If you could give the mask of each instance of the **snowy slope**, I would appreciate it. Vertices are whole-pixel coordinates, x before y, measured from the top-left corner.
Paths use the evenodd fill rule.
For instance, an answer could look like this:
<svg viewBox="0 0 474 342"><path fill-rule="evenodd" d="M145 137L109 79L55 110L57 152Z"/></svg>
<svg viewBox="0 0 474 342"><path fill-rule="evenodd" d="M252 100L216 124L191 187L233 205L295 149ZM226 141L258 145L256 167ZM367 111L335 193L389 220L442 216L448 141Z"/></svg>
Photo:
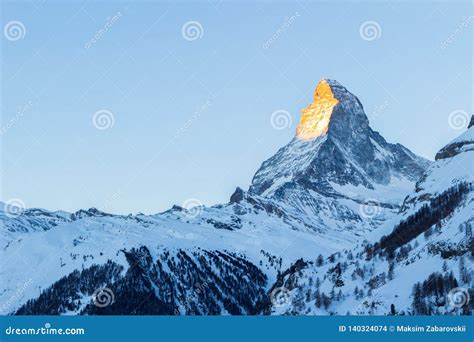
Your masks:
<svg viewBox="0 0 474 342"><path fill-rule="evenodd" d="M274 314L331 314L472 314L474 308L468 299L473 296L472 258L474 253L472 233L474 222L474 150L466 149L449 157L441 158L428 169L417 185L415 191L406 198L399 215L387 221L378 229L366 235L364 241L354 249L341 251L318 263L311 258L304 269L287 275L278 282L278 289L284 288L288 293L283 305L274 305L268 310ZM384 237L394 233L394 228L418 214L416 224L396 231L399 235L395 242L402 241L391 255L379 245ZM472 136L474 127L470 127L468 131L442 149L446 150L454 143L461 141L467 144L474 143ZM456 201L454 194L459 187L464 189ZM416 231L415 237L409 239L408 229ZM425 216L421 214L423 207L430 209ZM435 205L439 199L443 199L442 206ZM413 291L418 282L420 292ZM435 222L429 221L437 216L441 218ZM423 222L430 222L425 228Z"/></svg>
<svg viewBox="0 0 474 342"><path fill-rule="evenodd" d="M29 233L48 230L58 225L58 224L70 221L70 215L67 213L62 211L52 212L42 209L33 208L29 209L25 209L20 207L0 202L0 221L2 224L2 228L0 231L0 241L5 243L7 243L16 237ZM3 243L0 246L3 247Z"/></svg>
<svg viewBox="0 0 474 342"><path fill-rule="evenodd" d="M0 303L8 302L13 296L16 302L9 305L5 313L17 309L19 304L38 295L39 291L51 285L61 277L79 269L87 268L95 264L103 264L110 260L125 267L128 265L123 253L118 251L146 246L154 256L158 257L164 248L173 251L180 249L194 251L198 249L227 251L241 255L254 264L259 266L269 279L268 286L275 280L277 271L286 268L303 255L310 257L315 251L326 254L334 251L346 242L339 237L322 235L304 228L296 229L294 225L287 224L279 217L246 205L234 204L221 207L204 208L202 213L197 217L187 216L186 212L177 209L153 216L138 215L132 216L86 216L74 221L62 223L48 230L31 234L27 237L20 235L18 239L2 242L5 247L0 252ZM232 230L215 228L215 224L223 227L227 220L232 222L232 216L241 222ZM275 262L282 257L281 265ZM24 287L24 283L32 285Z"/></svg>

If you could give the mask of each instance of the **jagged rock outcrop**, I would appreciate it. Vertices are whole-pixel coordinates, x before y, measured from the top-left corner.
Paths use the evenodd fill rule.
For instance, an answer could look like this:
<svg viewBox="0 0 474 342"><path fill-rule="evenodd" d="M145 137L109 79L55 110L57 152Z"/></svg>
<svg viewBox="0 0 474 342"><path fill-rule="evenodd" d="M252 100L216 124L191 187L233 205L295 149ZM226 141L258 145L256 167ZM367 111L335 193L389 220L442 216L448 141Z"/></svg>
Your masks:
<svg viewBox="0 0 474 342"><path fill-rule="evenodd" d="M444 159L453 157L458 154L462 152L469 151L474 151L474 128L472 128L474 124L474 115L473 115L470 122L468 126L468 130L464 133L452 141L444 147L436 154L435 159L436 160Z"/></svg>

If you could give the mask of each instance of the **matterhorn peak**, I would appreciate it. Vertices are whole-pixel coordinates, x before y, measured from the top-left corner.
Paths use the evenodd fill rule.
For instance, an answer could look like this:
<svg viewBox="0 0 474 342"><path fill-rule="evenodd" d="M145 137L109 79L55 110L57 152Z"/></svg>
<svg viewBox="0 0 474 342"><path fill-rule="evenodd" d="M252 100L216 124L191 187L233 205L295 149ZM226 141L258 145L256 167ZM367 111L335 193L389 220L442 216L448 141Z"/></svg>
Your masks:
<svg viewBox="0 0 474 342"><path fill-rule="evenodd" d="M411 190L412 183L422 175L429 162L415 155L401 145L388 143L381 135L370 128L368 119L361 103L357 97L336 81L323 78L316 87L313 102L303 109L301 119L296 131L296 136L273 156L264 162L253 178L249 193L268 197L275 196L280 199L293 196L291 192L298 187L311 190L329 196L345 196L339 187L348 185L366 187L370 192L379 186L391 186L393 179L405 179L408 191ZM387 203L399 203L399 191L394 198L387 198Z"/></svg>
<svg viewBox="0 0 474 342"><path fill-rule="evenodd" d="M307 141L312 140L328 133L331 121L338 105L343 105L343 107L360 107L360 110L346 111L356 113L363 112L359 100L337 81L330 79L322 79L317 85L315 90L313 103L309 104L306 108L302 109L302 113L300 121L296 131L296 138L301 141Z"/></svg>
<svg viewBox="0 0 474 342"><path fill-rule="evenodd" d="M327 133L331 116L334 108L339 102L335 97L330 84L326 79L322 79L318 84L315 90L314 97L314 102L310 104L307 108L302 109L302 115L296 131L296 137L301 140L311 140Z"/></svg>

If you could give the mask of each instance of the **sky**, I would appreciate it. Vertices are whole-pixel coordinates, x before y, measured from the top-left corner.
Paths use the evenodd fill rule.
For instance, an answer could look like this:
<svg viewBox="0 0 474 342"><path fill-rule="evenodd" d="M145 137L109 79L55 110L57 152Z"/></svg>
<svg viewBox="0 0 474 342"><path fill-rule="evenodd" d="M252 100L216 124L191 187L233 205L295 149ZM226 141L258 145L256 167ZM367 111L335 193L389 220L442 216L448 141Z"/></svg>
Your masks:
<svg viewBox="0 0 474 342"><path fill-rule="evenodd" d="M207 205L226 202L236 187L248 188L254 173L264 161L293 138L302 108L312 102L314 88L322 77L336 79L361 100L373 129L380 132L389 142L398 142L430 160L440 148L462 132L473 109L472 66L472 28L474 24L471 2L389 1L384 2L336 1L332 2L278 1L202 1L175 2L153 1L40 1L2 1L1 8L1 149L1 201L54 210L76 211L81 208L95 207L113 213L156 213L190 200ZM280 123L271 120L275 112L286 115Z"/></svg>

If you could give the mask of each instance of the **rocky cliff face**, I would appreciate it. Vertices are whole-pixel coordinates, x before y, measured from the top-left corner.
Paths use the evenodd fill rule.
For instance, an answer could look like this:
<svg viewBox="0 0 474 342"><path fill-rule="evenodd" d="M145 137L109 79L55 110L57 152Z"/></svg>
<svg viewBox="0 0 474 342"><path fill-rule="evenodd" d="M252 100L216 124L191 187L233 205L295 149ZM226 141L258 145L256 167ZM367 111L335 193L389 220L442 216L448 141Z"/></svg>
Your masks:
<svg viewBox="0 0 474 342"><path fill-rule="evenodd" d="M451 158L458 154L462 152L470 151L474 150L474 129L472 128L474 125L474 115L473 115L468 126L468 130L460 136L455 139L448 144L439 151L436 155L435 159L438 160L442 159Z"/></svg>
<svg viewBox="0 0 474 342"><path fill-rule="evenodd" d="M383 137L369 127L368 119L359 100L345 88L334 80L323 80L318 85L315 92L315 102L304 110L295 138L268 160L264 162L253 178L249 191L258 195L271 196L288 183L293 182L315 191L330 195L345 195L331 184L361 186L371 190L380 185L385 186L390 185L394 178L411 182L419 178L429 164L427 160L417 156L401 145L387 143Z"/></svg>
<svg viewBox="0 0 474 342"><path fill-rule="evenodd" d="M380 214L378 218L382 221L390 216L390 209L396 209L403 199L412 189L415 181L421 176L430 162L417 156L401 145L387 143L381 135L370 128L368 119L359 100L344 87L334 80L323 80L317 86L313 103L303 110L302 117L294 139L270 158L264 162L253 178L249 193L278 200L297 210L300 214L308 213L317 218L312 222L316 226L333 226L337 229L348 229L356 225L364 227L364 219L357 210L370 199L370 205ZM367 228L376 226L378 220L373 220Z"/></svg>

